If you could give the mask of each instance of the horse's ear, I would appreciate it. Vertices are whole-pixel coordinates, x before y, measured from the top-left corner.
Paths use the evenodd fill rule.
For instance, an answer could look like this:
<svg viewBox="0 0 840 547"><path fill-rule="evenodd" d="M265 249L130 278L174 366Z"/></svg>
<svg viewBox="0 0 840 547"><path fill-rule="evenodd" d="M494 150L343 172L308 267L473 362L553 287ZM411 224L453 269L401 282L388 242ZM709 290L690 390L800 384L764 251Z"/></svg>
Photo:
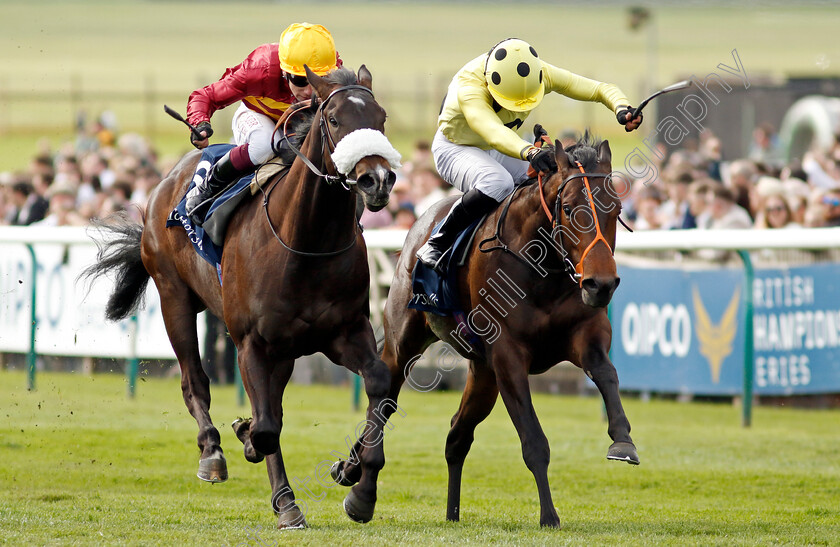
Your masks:
<svg viewBox="0 0 840 547"><path fill-rule="evenodd" d="M370 72L363 63L359 69L357 77L359 84L372 90L372 76Z"/></svg>
<svg viewBox="0 0 840 547"><path fill-rule="evenodd" d="M604 140L599 146L598 151L598 163L611 163L611 150L609 145L608 140Z"/></svg>
<svg viewBox="0 0 840 547"><path fill-rule="evenodd" d="M555 140L555 157L559 172L564 172L570 168L571 166L570 158L564 149L560 140Z"/></svg>
<svg viewBox="0 0 840 547"><path fill-rule="evenodd" d="M323 79L309 68L308 65L304 64L304 68L306 72L308 82L319 97L326 96L326 93L322 93L321 89L324 85Z"/></svg>

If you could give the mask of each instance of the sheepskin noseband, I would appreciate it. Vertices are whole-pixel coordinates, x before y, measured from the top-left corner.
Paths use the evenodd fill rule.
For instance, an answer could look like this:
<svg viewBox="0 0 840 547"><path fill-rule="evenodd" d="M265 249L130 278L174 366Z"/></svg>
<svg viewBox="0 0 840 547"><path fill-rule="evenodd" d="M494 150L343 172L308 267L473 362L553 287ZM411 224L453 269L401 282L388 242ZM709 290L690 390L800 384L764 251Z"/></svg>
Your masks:
<svg viewBox="0 0 840 547"><path fill-rule="evenodd" d="M353 131L340 140L331 156L333 162L340 173L347 176L350 172L361 159L368 156L380 156L387 160L392 169L398 169L401 165L401 155L392 145L384 134L380 131L368 128L364 128Z"/></svg>

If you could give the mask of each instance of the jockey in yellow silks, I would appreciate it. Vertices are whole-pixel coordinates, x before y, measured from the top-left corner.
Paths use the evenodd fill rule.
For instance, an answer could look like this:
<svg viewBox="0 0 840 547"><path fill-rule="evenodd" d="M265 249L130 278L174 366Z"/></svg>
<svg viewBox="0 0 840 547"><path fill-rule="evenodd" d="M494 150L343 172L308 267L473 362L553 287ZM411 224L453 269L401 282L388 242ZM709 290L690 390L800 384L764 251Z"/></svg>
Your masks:
<svg viewBox="0 0 840 547"><path fill-rule="evenodd" d="M546 92L555 92L577 100L599 102L614 112L619 122L630 132L642 123L642 115L630 120L632 108L629 101L617 86L588 79L542 61L533 47L520 39L511 38L502 41L489 51L464 65L452 79L438 119L438 129L432 144L432 151L437 171L446 181L463 192L463 196L452 206L441 227L417 252L417 258L427 266L435 268L458 234L478 218L491 211L513 191L515 185L525 181L529 164L539 171L554 171L557 167L553 153L524 140L516 133L530 113L541 101Z"/></svg>

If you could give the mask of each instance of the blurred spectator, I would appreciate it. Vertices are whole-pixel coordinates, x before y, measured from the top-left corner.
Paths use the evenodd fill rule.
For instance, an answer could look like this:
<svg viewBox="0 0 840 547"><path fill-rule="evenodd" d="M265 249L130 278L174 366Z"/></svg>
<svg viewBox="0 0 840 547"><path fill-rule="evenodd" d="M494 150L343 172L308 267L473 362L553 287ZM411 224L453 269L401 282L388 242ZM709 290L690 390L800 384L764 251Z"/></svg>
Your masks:
<svg viewBox="0 0 840 547"><path fill-rule="evenodd" d="M814 186L825 189L833 189L840 186L840 164L836 159L818 151L810 151L805 154L802 163L802 169L807 175L809 183Z"/></svg>
<svg viewBox="0 0 840 547"><path fill-rule="evenodd" d="M824 206L824 211L822 221L818 226L827 227L836 227L840 226L840 189L835 189L828 192L823 195L821 201Z"/></svg>
<svg viewBox="0 0 840 547"><path fill-rule="evenodd" d="M715 185L710 183L706 180L694 181L689 187L688 196L689 209L686 217L693 219L694 227L704 229L708 228L711 222L710 204L712 197L712 191Z"/></svg>
<svg viewBox="0 0 840 547"><path fill-rule="evenodd" d="M443 180L436 171L430 168L419 168L412 172L410 177L415 196L417 196L414 208L414 213L418 218L433 204L457 191Z"/></svg>
<svg viewBox="0 0 840 547"><path fill-rule="evenodd" d="M416 217L413 208L407 205L402 205L396 212L394 216L394 222L391 227L397 229L410 229L416 220Z"/></svg>
<svg viewBox="0 0 840 547"><path fill-rule="evenodd" d="M734 193L727 188L722 186L718 186L712 189L712 200L709 206L709 211L711 218L709 229L743 229L752 227L752 220L746 210L735 203Z"/></svg>
<svg viewBox="0 0 840 547"><path fill-rule="evenodd" d="M12 215L9 219L9 224L18 226L29 225L44 219L49 208L49 202L35 191L31 183L24 181L18 181L11 186L9 200L13 207L12 211Z"/></svg>
<svg viewBox="0 0 840 547"><path fill-rule="evenodd" d="M662 203L663 197L661 193L656 187L642 185L636 194L635 199L637 211L637 217L635 222L634 229L639 230L652 230L662 228L663 224L660 214L660 207Z"/></svg>
<svg viewBox="0 0 840 547"><path fill-rule="evenodd" d="M771 167L781 168L783 161L782 153L778 138L772 125L768 123L764 123L757 127L753 131L753 139L748 152L748 158L753 161Z"/></svg>
<svg viewBox="0 0 840 547"><path fill-rule="evenodd" d="M663 221L663 229L680 229L695 228L696 224L694 218L689 211L688 194L689 185L693 182L693 176L689 171L684 171L666 179L666 189L669 199L662 204L659 213Z"/></svg>
<svg viewBox="0 0 840 547"><path fill-rule="evenodd" d="M403 164L403 172L409 175L417 170L424 169L434 169L434 162L431 151L431 145L429 141L424 139L420 139L415 142L414 147L411 154L411 158Z"/></svg>
<svg viewBox="0 0 840 547"><path fill-rule="evenodd" d="M782 194L775 194L767 197L763 202L763 206L758 212L755 223L755 228L760 229L770 229L791 228L802 227L794 221L793 214L788 202Z"/></svg>
<svg viewBox="0 0 840 547"><path fill-rule="evenodd" d="M726 172L726 176L722 177L726 183L727 187L731 189L735 196L735 200L737 204L748 211L752 215L756 211L751 201L751 194L758 177L758 172L754 163L749 160L742 159L731 162L727 167Z"/></svg>
<svg viewBox="0 0 840 547"><path fill-rule="evenodd" d="M50 189L48 196L49 200L49 214L42 220L32 225L51 226L82 226L88 224L89 219L79 214L76 210L76 189L68 184L63 184L55 183Z"/></svg>

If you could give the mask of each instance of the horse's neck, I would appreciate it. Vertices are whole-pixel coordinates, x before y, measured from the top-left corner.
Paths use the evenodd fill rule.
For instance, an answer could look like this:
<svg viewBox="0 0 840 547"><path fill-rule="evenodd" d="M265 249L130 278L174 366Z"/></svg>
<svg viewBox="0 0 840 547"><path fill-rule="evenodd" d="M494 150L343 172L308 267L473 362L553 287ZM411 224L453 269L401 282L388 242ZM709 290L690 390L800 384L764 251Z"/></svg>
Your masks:
<svg viewBox="0 0 840 547"><path fill-rule="evenodd" d="M281 183L277 198L269 201L270 216L279 227L281 234L292 243L309 242L308 251L329 251L349 241L355 231L355 194L348 191L339 183L329 183L311 171L300 158L296 158L287 176ZM322 152L321 134L315 120L309 135L301 146L301 151L322 173L326 172Z"/></svg>

